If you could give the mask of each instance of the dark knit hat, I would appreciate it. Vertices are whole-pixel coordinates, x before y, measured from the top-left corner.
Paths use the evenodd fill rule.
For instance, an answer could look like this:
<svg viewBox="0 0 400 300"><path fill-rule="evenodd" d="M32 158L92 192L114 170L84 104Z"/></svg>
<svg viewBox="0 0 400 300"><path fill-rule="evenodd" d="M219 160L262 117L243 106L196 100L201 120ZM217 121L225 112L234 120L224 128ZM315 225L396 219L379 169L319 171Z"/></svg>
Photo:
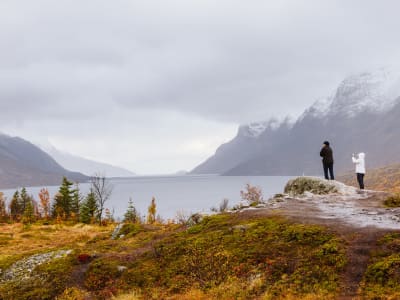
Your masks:
<svg viewBox="0 0 400 300"><path fill-rule="evenodd" d="M327 146L331 145L330 144L328 141L324 141L323 144L325 144Z"/></svg>

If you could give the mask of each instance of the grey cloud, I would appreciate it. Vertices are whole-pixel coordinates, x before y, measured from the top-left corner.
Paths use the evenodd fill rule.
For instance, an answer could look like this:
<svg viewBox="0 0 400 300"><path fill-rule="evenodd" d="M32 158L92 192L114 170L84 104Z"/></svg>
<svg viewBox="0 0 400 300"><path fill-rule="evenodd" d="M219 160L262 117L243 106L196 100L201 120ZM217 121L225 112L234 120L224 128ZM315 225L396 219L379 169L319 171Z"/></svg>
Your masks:
<svg viewBox="0 0 400 300"><path fill-rule="evenodd" d="M50 116L60 117L60 106L69 103L65 118L74 113L77 118L84 109L73 109L79 104L90 102L82 116L92 111L101 113L109 105L120 105L130 108L162 108L188 112L216 120L241 122L266 117L272 114L299 114L304 107L325 94L344 76L352 72L389 64L397 58L400 42L394 35L400 26L396 13L400 5L395 1L378 2L374 1L277 1L273 2L259 1L83 1L17 1L3 1L0 5L0 37L2 53L0 60L0 98L3 111L16 111L21 105L31 107L33 112L40 106L45 106Z"/></svg>
<svg viewBox="0 0 400 300"><path fill-rule="evenodd" d="M188 132L196 132L199 122L187 125L185 133L179 132L180 122L187 122L191 117L213 123L212 128L229 131L239 123L298 114L318 98L329 95L341 80L350 74L400 62L398 33L400 2L393 0L282 0L278 1L202 0L117 0L113 1L97 0L76 1L72 0L2 0L0 5L0 125L4 128L31 137L38 133L72 139L71 130L83 136L99 140L117 136L126 139L132 131L137 135L158 137L169 135L176 141L189 138ZM164 132L153 129L167 126L171 127ZM209 132L209 138L215 133Z"/></svg>

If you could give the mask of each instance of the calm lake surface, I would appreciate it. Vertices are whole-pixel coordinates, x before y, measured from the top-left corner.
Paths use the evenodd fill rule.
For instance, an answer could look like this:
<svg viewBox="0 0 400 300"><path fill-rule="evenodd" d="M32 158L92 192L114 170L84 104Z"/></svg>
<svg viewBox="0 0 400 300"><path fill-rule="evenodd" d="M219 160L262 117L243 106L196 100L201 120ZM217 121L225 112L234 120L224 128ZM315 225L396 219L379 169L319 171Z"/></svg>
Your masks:
<svg viewBox="0 0 400 300"><path fill-rule="evenodd" d="M154 176L129 178L109 179L114 188L111 197L105 206L113 211L116 218L122 217L126 210L129 198L133 198L132 199L136 208L142 215L146 215L152 197L156 197L157 212L163 219L174 218L178 211L188 214L198 212L209 212L211 207L219 207L219 205L224 198L229 199L229 207L233 206L239 203L240 199L240 191L243 190L247 183L261 187L263 194L266 199L275 194L282 192L285 184L292 177L276 176L229 176L207 175L197 175L193 176ZM28 187L26 191L38 200L38 193L42 187ZM2 190L9 201L16 189ZM81 184L80 189L82 194L86 194L89 190L90 184ZM48 189L52 198L58 190L58 186L49 186Z"/></svg>

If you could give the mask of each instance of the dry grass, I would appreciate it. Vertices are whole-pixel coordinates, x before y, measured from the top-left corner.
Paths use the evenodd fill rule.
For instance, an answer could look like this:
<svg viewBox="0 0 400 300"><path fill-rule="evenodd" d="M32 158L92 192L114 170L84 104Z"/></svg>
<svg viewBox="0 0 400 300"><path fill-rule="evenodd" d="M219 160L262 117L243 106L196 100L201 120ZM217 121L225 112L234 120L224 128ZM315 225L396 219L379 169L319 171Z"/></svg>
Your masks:
<svg viewBox="0 0 400 300"><path fill-rule="evenodd" d="M374 169L368 169L365 178L365 185L366 189L369 189L381 191L400 193L400 164L395 164L387 166L383 167ZM348 185L358 187L358 186L354 172L348 172L340 176L336 179L343 182Z"/></svg>
<svg viewBox="0 0 400 300"><path fill-rule="evenodd" d="M0 226L1 233L1 237L6 240L2 243L1 248L0 260L7 258L16 254L23 256L44 251L48 252L54 249L58 249L68 247L72 245L79 246L83 245L88 241L102 234L110 232L113 228L109 227L103 227L79 224L74 226L56 225L33 225L29 227L25 227L21 224L6 224Z"/></svg>

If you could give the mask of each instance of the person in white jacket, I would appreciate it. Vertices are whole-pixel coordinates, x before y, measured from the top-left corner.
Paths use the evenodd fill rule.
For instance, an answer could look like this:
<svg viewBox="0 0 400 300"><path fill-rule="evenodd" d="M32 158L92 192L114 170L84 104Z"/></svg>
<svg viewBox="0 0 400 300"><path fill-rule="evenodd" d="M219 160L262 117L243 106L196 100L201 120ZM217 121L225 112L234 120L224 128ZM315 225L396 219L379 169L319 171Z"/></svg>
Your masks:
<svg viewBox="0 0 400 300"><path fill-rule="evenodd" d="M359 153L357 159L353 153L352 160L355 165L356 171L355 169L357 176L357 180L361 189L363 190L364 188L364 177L366 172L365 163L365 153Z"/></svg>

